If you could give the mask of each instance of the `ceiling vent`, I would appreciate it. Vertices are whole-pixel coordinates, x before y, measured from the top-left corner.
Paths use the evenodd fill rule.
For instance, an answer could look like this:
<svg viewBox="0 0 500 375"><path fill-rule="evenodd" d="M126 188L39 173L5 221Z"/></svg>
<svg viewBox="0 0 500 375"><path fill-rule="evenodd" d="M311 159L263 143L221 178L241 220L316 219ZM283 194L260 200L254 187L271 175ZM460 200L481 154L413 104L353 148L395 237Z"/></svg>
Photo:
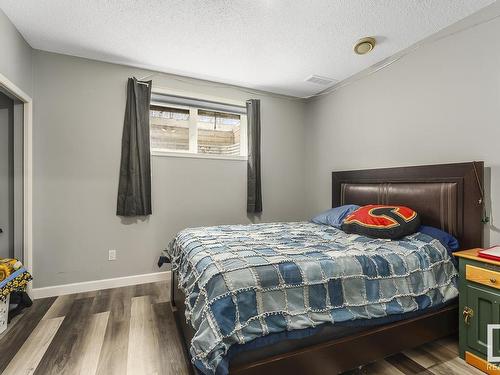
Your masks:
<svg viewBox="0 0 500 375"><path fill-rule="evenodd" d="M329 86L333 84L339 82L336 80L331 78L319 76L317 75L312 75L304 81L324 86Z"/></svg>

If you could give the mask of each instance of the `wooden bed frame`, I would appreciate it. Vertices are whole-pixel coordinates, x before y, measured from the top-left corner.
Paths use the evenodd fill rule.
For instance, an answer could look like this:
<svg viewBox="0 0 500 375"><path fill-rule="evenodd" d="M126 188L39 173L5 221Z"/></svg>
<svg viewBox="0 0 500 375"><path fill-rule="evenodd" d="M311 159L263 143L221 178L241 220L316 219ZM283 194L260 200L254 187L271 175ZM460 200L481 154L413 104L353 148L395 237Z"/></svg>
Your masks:
<svg viewBox="0 0 500 375"><path fill-rule="evenodd" d="M459 240L462 248L482 247L483 185L483 162L466 163L335 172L332 173L332 207L344 204L367 204L372 203L408 205L420 213L423 223L441 228L455 235ZM452 334L458 330L458 304L454 303L440 309L416 317L366 329L351 335L306 346L300 349L269 356L259 360L251 361L239 360L237 365L230 364L230 374L253 375L277 374L281 372L316 374L329 374L340 373L375 361L397 353ZM184 306L185 296L178 287L176 272L172 272L172 309L189 358L188 344L193 336L193 328L186 323ZM243 358L245 353L238 354ZM193 373L198 371L192 367Z"/></svg>

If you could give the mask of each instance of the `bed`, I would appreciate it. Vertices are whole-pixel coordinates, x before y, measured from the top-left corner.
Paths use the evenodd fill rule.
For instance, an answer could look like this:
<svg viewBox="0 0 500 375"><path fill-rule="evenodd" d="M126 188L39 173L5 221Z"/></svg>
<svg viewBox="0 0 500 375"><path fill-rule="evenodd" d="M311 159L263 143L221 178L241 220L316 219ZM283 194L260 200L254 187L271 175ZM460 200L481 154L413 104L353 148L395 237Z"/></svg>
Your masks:
<svg viewBox="0 0 500 375"><path fill-rule="evenodd" d="M342 372L398 352L450 334L457 330L456 271L445 248L432 238L417 233L398 241L377 240L355 235L348 235L335 228L304 222L194 228L180 232L168 252L173 264L172 281L172 308L189 357L194 361L193 371L222 374L264 374L279 371L314 374ZM482 206L483 162L336 172L332 172L332 207L347 204L397 204L412 207L420 214L423 223L443 229L458 238L463 249L482 245Z"/></svg>

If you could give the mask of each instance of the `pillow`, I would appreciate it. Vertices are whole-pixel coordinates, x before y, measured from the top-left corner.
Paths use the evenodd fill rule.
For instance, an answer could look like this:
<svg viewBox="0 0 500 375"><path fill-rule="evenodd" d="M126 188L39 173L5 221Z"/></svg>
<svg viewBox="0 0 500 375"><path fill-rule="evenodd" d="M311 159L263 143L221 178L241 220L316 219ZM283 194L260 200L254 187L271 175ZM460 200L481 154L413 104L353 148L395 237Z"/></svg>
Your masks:
<svg viewBox="0 0 500 375"><path fill-rule="evenodd" d="M322 213L312 219L312 222L319 224L329 225L340 229L342 223L345 217L360 207L361 206L355 205L344 205L342 206L336 207Z"/></svg>
<svg viewBox="0 0 500 375"><path fill-rule="evenodd" d="M447 249L450 254L459 249L459 242L455 237L448 233L437 228L429 226L422 225L418 230L418 232L425 234L437 240Z"/></svg>
<svg viewBox="0 0 500 375"><path fill-rule="evenodd" d="M367 205L360 208L347 216L342 224L341 228L347 233L354 233L371 237L389 239L397 239L410 234L415 233L420 226L420 219L416 211L404 206L372 205Z"/></svg>

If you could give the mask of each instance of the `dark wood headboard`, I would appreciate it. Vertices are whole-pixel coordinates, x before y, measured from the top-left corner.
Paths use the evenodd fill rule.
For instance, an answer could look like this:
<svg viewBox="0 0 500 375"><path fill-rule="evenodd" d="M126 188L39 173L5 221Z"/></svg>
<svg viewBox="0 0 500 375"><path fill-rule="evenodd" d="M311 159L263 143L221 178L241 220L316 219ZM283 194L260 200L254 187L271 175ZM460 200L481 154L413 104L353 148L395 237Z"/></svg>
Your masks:
<svg viewBox="0 0 500 375"><path fill-rule="evenodd" d="M452 234L459 239L461 249L481 247L483 243L483 225L482 221L483 207L483 188L484 162L470 162L464 163L418 166L332 172L332 207L347 204L356 204L360 205L379 204L406 205L419 213L423 224L439 228Z"/></svg>

